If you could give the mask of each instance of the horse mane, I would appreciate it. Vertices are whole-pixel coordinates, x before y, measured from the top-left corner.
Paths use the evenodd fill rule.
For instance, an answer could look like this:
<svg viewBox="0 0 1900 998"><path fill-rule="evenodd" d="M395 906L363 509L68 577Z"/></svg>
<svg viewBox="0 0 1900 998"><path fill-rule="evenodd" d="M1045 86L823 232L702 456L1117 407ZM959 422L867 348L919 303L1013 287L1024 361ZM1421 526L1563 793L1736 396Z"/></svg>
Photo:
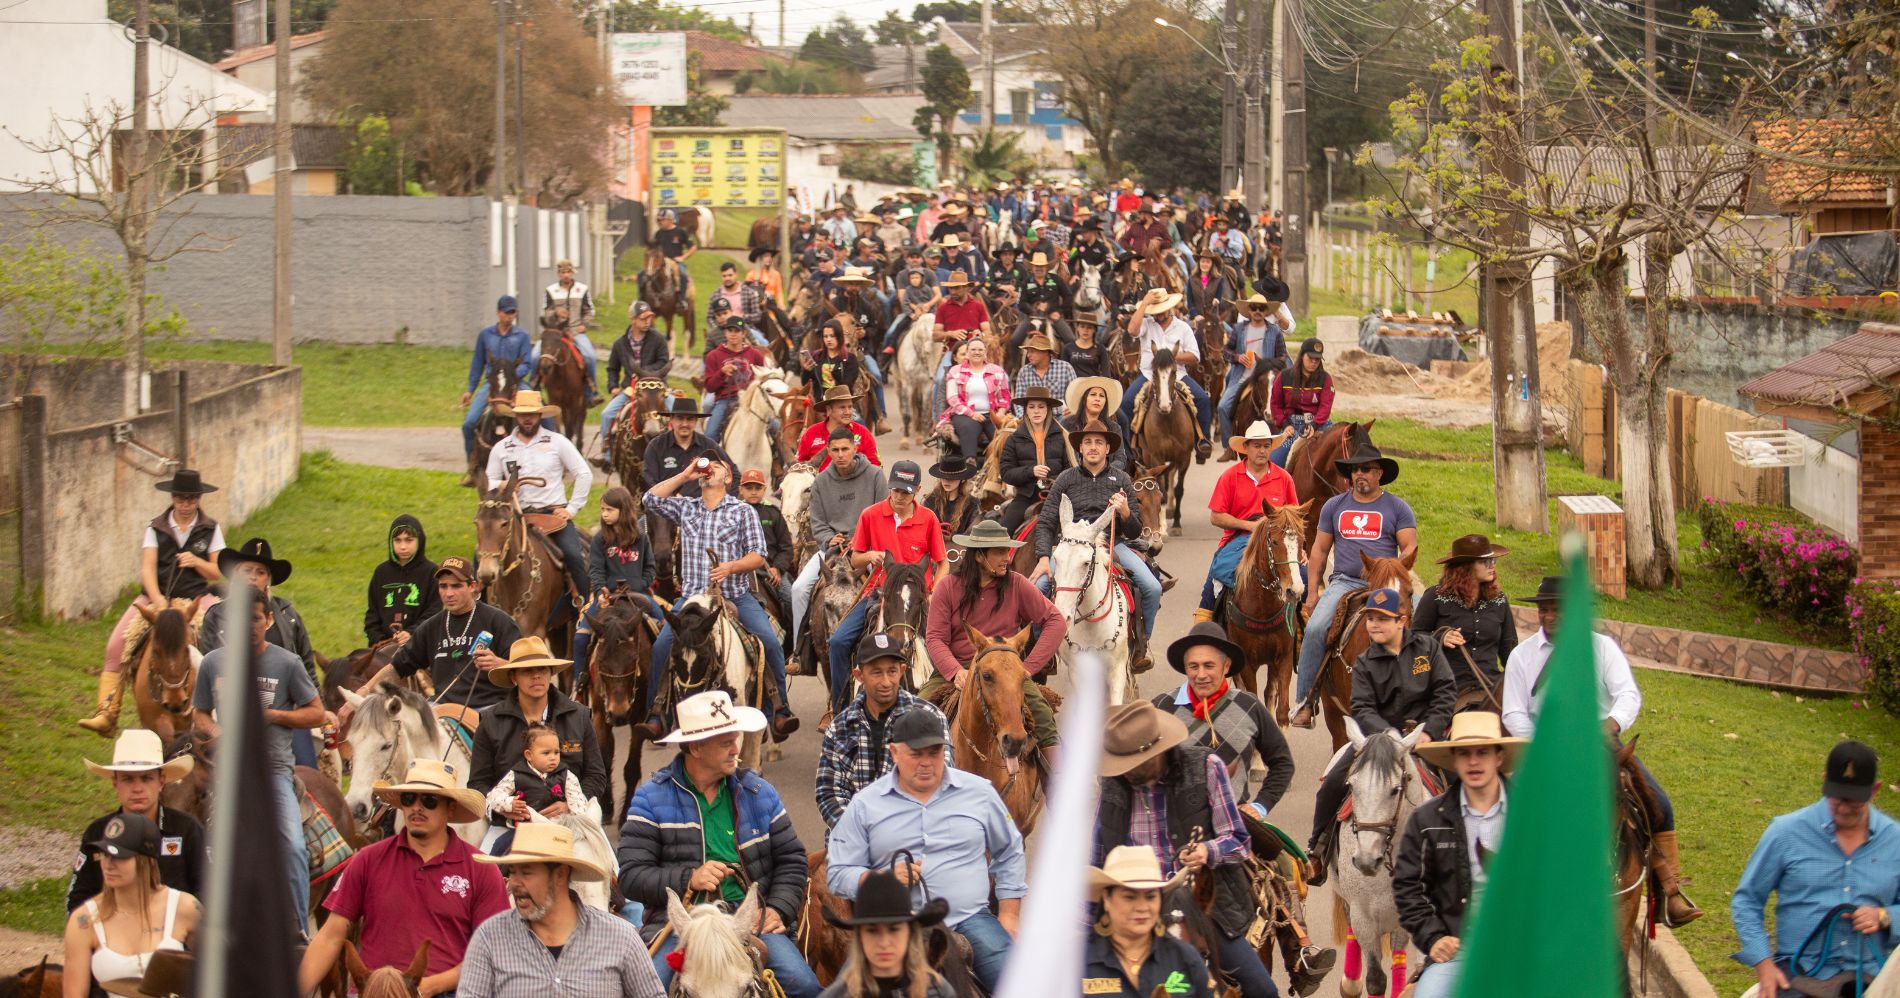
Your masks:
<svg viewBox="0 0 1900 998"><path fill-rule="evenodd" d="M379 686L375 695L367 696L352 720L352 726L359 722L369 725L371 730L385 730L400 721L398 715L402 710L414 711L420 719L433 717L433 708L423 694L384 680ZM423 727L432 745L440 736L440 729L433 723L424 723ZM398 702L397 711L392 712L389 707L391 697Z"/></svg>
<svg viewBox="0 0 1900 998"><path fill-rule="evenodd" d="M682 964L676 982L701 979L722 982L750 982L756 973L753 951L747 933L737 925L733 917L712 904L701 904L690 909L690 918L682 925L673 925L678 941L676 951L682 953Z"/></svg>
<svg viewBox="0 0 1900 998"><path fill-rule="evenodd" d="M962 949L957 945L959 937L949 928L940 924L924 929L926 955L933 968L943 979L953 995L972 995L978 993L975 980L969 962Z"/></svg>
<svg viewBox="0 0 1900 998"><path fill-rule="evenodd" d="M1393 588L1409 600L1411 593L1411 571L1400 558L1378 558L1362 556L1368 589Z"/></svg>
<svg viewBox="0 0 1900 998"><path fill-rule="evenodd" d="M1399 739L1382 732L1365 738L1364 744L1357 753L1352 770L1371 770L1382 777L1396 781L1401 778L1410 752Z"/></svg>
<svg viewBox="0 0 1900 998"><path fill-rule="evenodd" d="M372 971L359 990L359 998L409 998L417 993L411 986L410 981L404 975L403 971L394 967L383 967Z"/></svg>
<svg viewBox="0 0 1900 998"><path fill-rule="evenodd" d="M630 593L616 598L596 611L594 630L597 642L596 653L601 658L609 658L619 650L619 646L630 639L644 614L635 601L643 597ZM575 663L577 668L584 668L587 663Z"/></svg>
<svg viewBox="0 0 1900 998"><path fill-rule="evenodd" d="M156 614L149 631L149 647L156 655L175 656L186 652L188 644L189 622L185 613L173 607L167 607Z"/></svg>

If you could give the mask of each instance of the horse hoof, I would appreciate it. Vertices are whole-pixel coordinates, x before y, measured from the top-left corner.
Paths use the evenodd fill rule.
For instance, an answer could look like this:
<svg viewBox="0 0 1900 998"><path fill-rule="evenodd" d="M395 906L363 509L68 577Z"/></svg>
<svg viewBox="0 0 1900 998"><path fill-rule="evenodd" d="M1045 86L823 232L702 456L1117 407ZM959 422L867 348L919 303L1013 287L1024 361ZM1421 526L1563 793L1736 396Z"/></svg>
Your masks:
<svg viewBox="0 0 1900 998"><path fill-rule="evenodd" d="M764 759L767 762L777 762L783 760L783 753L778 747L772 746L765 750Z"/></svg>
<svg viewBox="0 0 1900 998"><path fill-rule="evenodd" d="M1340 993L1343 998L1360 998L1363 993L1363 988L1359 981L1349 979L1342 979L1340 986Z"/></svg>
<svg viewBox="0 0 1900 998"><path fill-rule="evenodd" d="M1169 526L1168 531L1170 536L1181 536L1183 533L1182 525L1176 524Z"/></svg>

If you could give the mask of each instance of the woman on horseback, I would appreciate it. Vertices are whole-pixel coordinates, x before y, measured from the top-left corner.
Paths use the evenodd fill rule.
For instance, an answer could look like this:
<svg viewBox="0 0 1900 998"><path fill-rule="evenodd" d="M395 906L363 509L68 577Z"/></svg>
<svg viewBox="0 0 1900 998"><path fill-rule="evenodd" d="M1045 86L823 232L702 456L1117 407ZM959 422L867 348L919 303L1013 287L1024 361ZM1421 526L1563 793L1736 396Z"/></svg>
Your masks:
<svg viewBox="0 0 1900 998"><path fill-rule="evenodd" d="M1335 394L1332 380L1324 367L1324 344L1315 336L1302 342L1297 360L1292 367L1275 376L1270 404L1270 413L1275 426L1283 429L1294 421L1300 423L1300 433L1289 436L1273 453L1272 460L1283 467L1295 439L1319 433L1328 427Z"/></svg>
<svg viewBox="0 0 1900 998"><path fill-rule="evenodd" d="M1073 464L1067 448L1064 432L1053 417L1052 408L1056 401L1047 386L1037 385L1029 388L1012 403L1023 413L1023 419L1004 444L999 462L1000 478L1015 489L1014 496L1001 512L1001 521L1012 536L1020 530L1029 507L1041 499L1057 475Z"/></svg>
<svg viewBox="0 0 1900 998"><path fill-rule="evenodd" d="M1481 533L1457 538L1447 555L1437 561L1445 567L1437 584L1423 591L1410 629L1416 634L1429 635L1441 643L1456 680L1460 703L1500 712L1505 664L1517 643L1515 623L1508 600L1498 585L1496 559L1510 550L1493 544Z"/></svg>
<svg viewBox="0 0 1900 998"><path fill-rule="evenodd" d="M1119 413L1124 390L1120 382L1111 377L1101 376L1079 376L1067 387L1065 401L1066 415L1062 421L1063 428L1070 433L1079 431L1092 422L1100 422L1117 429L1124 441L1128 438L1127 426ZM1109 465L1128 469L1130 462L1126 448L1118 445L1109 456Z"/></svg>
<svg viewBox="0 0 1900 998"><path fill-rule="evenodd" d="M95 714L76 723L105 738L116 732L128 630L142 607L163 610L176 598L194 601L186 616L193 617L215 598L210 586L223 578L216 561L226 544L219 524L201 511L201 497L219 488L203 481L197 470L180 469L169 479L156 483L156 489L170 495L170 509L151 520L144 534L140 567L141 593L121 617L107 641L99 681Z"/></svg>
<svg viewBox="0 0 1900 998"><path fill-rule="evenodd" d="M1212 980L1204 959L1186 942L1169 933L1161 919L1162 897L1187 879L1185 869L1172 878L1165 878L1153 849L1146 846L1120 846L1111 851L1100 867L1089 869L1089 899L1102 907L1086 945L1081 993L1090 994L1146 996L1162 992L1174 998L1213 998Z"/></svg>
<svg viewBox="0 0 1900 998"><path fill-rule="evenodd" d="M922 502L937 516L942 534L947 546L955 534L967 533L976 520L979 505L975 497L970 494L966 483L980 471L979 465L956 454L941 460L927 471L937 486Z"/></svg>
<svg viewBox="0 0 1900 998"><path fill-rule="evenodd" d="M140 814L120 814L107 822L103 836L82 846L85 852L98 855L105 888L70 914L65 930L65 994L87 994L106 982L121 984L141 978L150 962L160 951L182 952L199 922L199 904L190 894L161 885L157 862L162 848L158 826Z"/></svg>
<svg viewBox="0 0 1900 998"><path fill-rule="evenodd" d="M939 924L948 912L948 903L939 897L926 902L920 910L911 911L911 887L889 871L873 871L861 882L852 917L843 919L825 907L824 917L836 927L850 931L849 960L820 998L952 998L961 993L929 964L923 930Z"/></svg>
<svg viewBox="0 0 1900 998"><path fill-rule="evenodd" d="M1205 316L1209 322L1224 323L1226 313L1237 297L1234 289L1230 287L1225 275L1218 267L1216 254L1209 248L1203 248L1196 253L1195 270L1186 287L1187 301L1190 317L1197 319Z"/></svg>
<svg viewBox="0 0 1900 998"><path fill-rule="evenodd" d="M949 424L954 432L961 453L967 459L980 460L995 428L1002 426L1010 404L1009 379L1002 367L989 361L986 344L979 338L970 340L964 347L963 360L949 371L945 383L945 407L940 422Z"/></svg>
<svg viewBox="0 0 1900 998"><path fill-rule="evenodd" d="M815 387L815 395L821 397L831 389L841 387L854 392L862 367L856 354L846 349L846 338L842 323L835 317L826 322L821 329L822 348L818 351L808 351L801 355L800 362Z"/></svg>
<svg viewBox="0 0 1900 998"><path fill-rule="evenodd" d="M1060 358L1069 363L1078 378L1103 377L1112 373L1105 347L1096 339L1096 323L1079 317L1072 325L1075 335L1074 342L1063 347Z"/></svg>

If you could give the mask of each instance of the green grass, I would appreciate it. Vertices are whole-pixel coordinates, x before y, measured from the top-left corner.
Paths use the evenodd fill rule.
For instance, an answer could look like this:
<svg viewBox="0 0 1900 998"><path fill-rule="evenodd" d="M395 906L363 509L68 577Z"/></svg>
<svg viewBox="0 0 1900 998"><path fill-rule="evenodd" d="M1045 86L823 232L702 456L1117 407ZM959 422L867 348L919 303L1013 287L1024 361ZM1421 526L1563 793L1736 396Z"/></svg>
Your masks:
<svg viewBox="0 0 1900 998"><path fill-rule="evenodd" d="M0 890L0 926L22 931L57 936L63 933L66 919L65 902L68 881L67 877L54 877Z"/></svg>

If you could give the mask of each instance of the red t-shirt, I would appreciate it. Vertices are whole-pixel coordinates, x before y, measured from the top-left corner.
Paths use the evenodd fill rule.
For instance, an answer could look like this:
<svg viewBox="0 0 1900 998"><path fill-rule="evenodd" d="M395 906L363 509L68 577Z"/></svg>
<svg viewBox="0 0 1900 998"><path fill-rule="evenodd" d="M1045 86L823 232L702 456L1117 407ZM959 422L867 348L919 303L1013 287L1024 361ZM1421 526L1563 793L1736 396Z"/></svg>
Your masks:
<svg viewBox="0 0 1900 998"><path fill-rule="evenodd" d="M1275 508L1298 502L1294 482L1284 469L1270 463L1268 472L1256 483L1247 470L1246 461L1242 460L1230 467L1218 478L1209 501L1209 511L1222 512L1243 520L1251 520L1260 516L1268 505ZM1220 545L1227 543L1240 532L1229 528L1222 535Z"/></svg>
<svg viewBox="0 0 1900 998"><path fill-rule="evenodd" d="M358 947L365 965L373 970L384 966L407 967L422 939L430 940L427 974L441 973L461 963L472 932L484 921L512 905L497 867L473 862L477 851L450 831L447 849L426 862L407 844L407 836L401 833L378 841L358 851L339 875L323 906L333 914L356 921L362 937Z"/></svg>
<svg viewBox="0 0 1900 998"><path fill-rule="evenodd" d="M816 456L821 459L815 468L821 472L829 465L828 442L831 429L828 422L821 421L809 427L800 437L796 458L800 462L808 462ZM857 439L860 454L873 465L881 466L874 437L866 427L854 421L849 425Z"/></svg>
<svg viewBox="0 0 1900 998"><path fill-rule="evenodd" d="M888 551L901 563L915 563L927 557L934 563L941 564L948 558L946 548L936 515L922 503L915 504L914 513L899 526L888 498L866 508L860 515L852 543L852 550L861 553ZM867 593L882 583L882 568L874 570L866 588ZM934 585L934 580L927 574L927 584Z"/></svg>
<svg viewBox="0 0 1900 998"><path fill-rule="evenodd" d="M960 304L951 299L947 299L938 306L935 315L935 324L940 329L950 331L971 331L979 329L983 323L991 320L986 306L974 296Z"/></svg>

